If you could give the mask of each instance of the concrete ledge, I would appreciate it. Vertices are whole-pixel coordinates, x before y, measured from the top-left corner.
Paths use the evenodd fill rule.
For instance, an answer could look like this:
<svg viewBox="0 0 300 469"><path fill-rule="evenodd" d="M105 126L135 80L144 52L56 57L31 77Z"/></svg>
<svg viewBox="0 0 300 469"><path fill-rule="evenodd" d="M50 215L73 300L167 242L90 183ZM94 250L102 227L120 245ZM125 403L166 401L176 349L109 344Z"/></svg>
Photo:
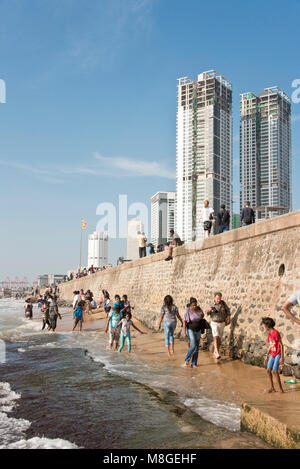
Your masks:
<svg viewBox="0 0 300 469"><path fill-rule="evenodd" d="M260 410L246 403L243 403L241 411L241 423L244 428L252 432L274 447L284 449L300 449L300 432L294 430L290 428L284 423Z"/></svg>
<svg viewBox="0 0 300 469"><path fill-rule="evenodd" d="M292 212L264 221L248 226L232 230L203 240L187 243L182 246L178 247L173 250L173 257L183 256L204 250L220 247L233 243L235 243L260 236L297 227L300 227L300 210ZM159 262L163 260L167 257L167 252L162 252L128 262L124 264L110 268L104 271L98 272L92 275L100 276L108 272L112 273L130 269L137 266L144 266L155 262ZM91 276L81 277L80 280L90 280ZM78 280L79 279L75 279L70 282Z"/></svg>

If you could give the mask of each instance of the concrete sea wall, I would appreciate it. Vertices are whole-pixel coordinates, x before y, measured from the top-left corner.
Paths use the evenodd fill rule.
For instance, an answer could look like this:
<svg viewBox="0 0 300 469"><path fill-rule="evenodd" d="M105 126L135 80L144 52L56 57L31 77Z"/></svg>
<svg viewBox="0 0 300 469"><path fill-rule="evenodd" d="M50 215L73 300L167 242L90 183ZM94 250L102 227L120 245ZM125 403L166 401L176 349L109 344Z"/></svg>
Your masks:
<svg viewBox="0 0 300 469"><path fill-rule="evenodd" d="M296 363L297 350L300 350L300 326L288 319L281 310L282 304L296 289L300 289L300 210L288 214L215 236L205 240L189 243L175 249L173 261L165 262L166 253L161 253L137 260L76 280L61 285L61 298L68 301L72 299L73 290L90 289L98 301L102 289L108 290L111 296L126 293L134 307L134 315L148 327L156 328L164 296L171 293L181 314L184 314L185 306L191 296L195 296L204 311L210 306L216 291L222 291L224 299L231 308L232 318L232 325L226 328L225 341L232 357L238 357L247 363L261 366L263 353L267 350L263 331L260 327L261 317L267 315L274 318L287 349L284 373L288 376L293 374L300 379L300 368Z"/></svg>

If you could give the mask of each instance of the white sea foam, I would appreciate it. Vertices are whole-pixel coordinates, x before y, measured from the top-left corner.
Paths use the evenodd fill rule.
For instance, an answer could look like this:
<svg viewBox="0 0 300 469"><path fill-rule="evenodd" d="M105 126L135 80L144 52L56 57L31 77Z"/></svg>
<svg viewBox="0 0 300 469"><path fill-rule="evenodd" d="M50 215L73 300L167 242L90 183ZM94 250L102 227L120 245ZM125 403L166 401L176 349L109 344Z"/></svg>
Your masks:
<svg viewBox="0 0 300 469"><path fill-rule="evenodd" d="M233 432L240 431L241 427L241 411L239 407L232 403L217 401L202 397L203 398L182 398L181 401L185 406L190 408L194 412L196 413L204 419L209 421L218 426L223 427Z"/></svg>
<svg viewBox="0 0 300 469"><path fill-rule="evenodd" d="M0 449L74 449L78 447L69 441L61 439L54 439L35 437L27 440L25 437L25 433L31 425L30 421L24 419L20 419L13 418L8 415L16 406L18 401L21 397L21 395L12 390L9 383L5 382L0 382Z"/></svg>
<svg viewBox="0 0 300 469"><path fill-rule="evenodd" d="M4 449L8 445L25 437L25 431L29 428L31 424L28 420L22 419L17 419L9 417L5 412L0 412L0 449Z"/></svg>
<svg viewBox="0 0 300 469"><path fill-rule="evenodd" d="M78 449L77 445L74 444L66 440L60 439L51 439L42 437L35 437L27 440L26 439L22 439L18 441L6 445L5 449Z"/></svg>

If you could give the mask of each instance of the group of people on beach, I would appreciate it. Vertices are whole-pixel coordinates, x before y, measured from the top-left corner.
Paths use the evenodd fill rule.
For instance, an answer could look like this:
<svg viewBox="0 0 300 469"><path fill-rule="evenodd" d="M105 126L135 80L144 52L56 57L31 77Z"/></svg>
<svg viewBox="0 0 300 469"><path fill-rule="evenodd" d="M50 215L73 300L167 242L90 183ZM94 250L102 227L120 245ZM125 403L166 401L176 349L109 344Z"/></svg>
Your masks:
<svg viewBox="0 0 300 469"><path fill-rule="evenodd" d="M165 343L169 356L174 353L174 334L177 324L177 318L180 322L183 329L183 337L187 339L189 345L183 367L198 367L198 354L201 336L210 328L213 338L213 355L215 359L220 360L220 347L225 327L230 324L231 320L230 310L227 304L222 298L222 292L216 292L214 298L213 304L207 309L206 313L210 318L210 325L204 318L204 313L198 303L196 298L191 298L182 320L177 307L173 302L172 296L168 295L164 298L164 303L162 307L158 328L160 330L162 322L164 323ZM273 378L277 382L280 394L284 392L281 383L279 371L279 365L284 363L284 346L280 334L275 328L275 322L273 318L267 317L262 317L261 324L268 334L267 341L269 344L269 348L265 358L265 363L267 366L267 373L270 386L268 390L269 393L276 392ZM288 303L295 305L295 299L292 303Z"/></svg>
<svg viewBox="0 0 300 469"><path fill-rule="evenodd" d="M198 367L198 356L201 338L205 337L209 331L213 339L213 356L217 361L221 359L220 350L221 342L226 326L230 325L231 321L230 309L222 297L222 292L216 292L213 301L204 313L196 298L191 297L182 319L171 295L166 295L163 302L158 323L158 332L163 327L164 331L165 345L169 357L174 354L174 335L178 320L182 326L182 337L188 341L188 347L183 366L194 368ZM132 321L132 307L126 294L121 297L117 293L112 301L107 290L102 290L103 296L100 301L106 314L105 332L109 334L109 347L119 352L123 350L126 341L129 354L131 351L131 327L144 334ZM274 378L277 382L280 393L284 392L282 386L279 373L279 365L284 363L284 347L279 333L275 328L275 322L272 318L264 317L260 323L268 333L267 339L269 346L265 359L267 366L267 373L270 386L267 392L275 392ZM77 297L76 290L74 296L73 308L75 321L73 330L80 321L80 331L82 328L82 314L85 307L86 296ZM205 318L205 313L210 319L209 324Z"/></svg>
<svg viewBox="0 0 300 469"><path fill-rule="evenodd" d="M160 318L158 326L158 330L160 330L162 323L164 324L165 344L169 357L174 353L174 334L177 324L177 319L179 320L183 329L183 337L188 340L189 346L185 360L184 366L197 367L199 346L200 345L201 335L205 334L207 330L211 330L213 336L214 346L213 356L218 360L221 358L220 353L220 346L225 326L230 324L230 310L227 304L222 298L222 292L216 292L214 298L213 304L207 309L206 314L211 317L210 325L204 318L204 313L195 297L191 297L182 320L177 307L174 303L172 298L169 294L164 298L164 302L161 309Z"/></svg>
<svg viewBox="0 0 300 469"><path fill-rule="evenodd" d="M182 318L170 294L165 296L158 321L158 332L163 324L165 345L169 357L174 354L174 336L178 320L182 328L182 337L188 341L188 347L183 366L193 368L198 367L198 354L201 339L210 334L213 339L213 356L217 361L221 358L220 347L225 327L231 324L231 316L230 309L222 297L222 292L216 292L213 301L204 313L196 298L191 297ZM90 315L93 309L102 307L106 314L105 332L109 334L109 348L122 352L126 341L128 353L131 353L131 327L142 334L146 334L132 322L132 307L126 294L122 296L116 294L112 300L107 290L103 290L98 306L92 292L88 289L85 293L83 289L74 291L73 305L73 315L74 319L73 332L78 325L81 332L84 314ZM284 348L280 334L275 327L275 320L270 317L262 317L261 324L267 333L267 340L269 347L265 359L270 387L267 392L275 392L274 379L277 384L281 393L283 392L279 371L279 366L284 363ZM44 295L40 296L38 304L41 310L43 323L42 330L56 331L57 318L62 318L58 310L57 296L47 290ZM282 309L288 317L298 324L300 322L290 311L293 306L300 305L300 289L291 296ZM33 307L31 299L27 299L24 305L25 317L29 319L33 317ZM205 320L205 315L211 319L209 323Z"/></svg>
<svg viewBox="0 0 300 469"><path fill-rule="evenodd" d="M63 319L59 312L57 302L58 298L56 294L46 291L44 295L39 298L38 307L40 307L42 315L42 330L44 330L47 325L47 330L54 332L57 326L57 319Z"/></svg>
<svg viewBox="0 0 300 469"><path fill-rule="evenodd" d="M131 336L130 332L132 327L142 334L145 334L133 323L132 319L131 306L127 296L124 294L121 299L120 295L116 294L112 303L109 294L106 290L102 290L103 296L100 300L100 306L103 306L106 316L106 320L105 333L109 332L109 345L112 350L115 345L115 350L121 352L126 341L128 352L131 353ZM84 310L89 314L89 307L90 300L93 295L89 290L84 294L82 289L81 292L75 291L73 292L74 296L73 303L74 323L73 332L79 322L79 330L82 331L82 326Z"/></svg>

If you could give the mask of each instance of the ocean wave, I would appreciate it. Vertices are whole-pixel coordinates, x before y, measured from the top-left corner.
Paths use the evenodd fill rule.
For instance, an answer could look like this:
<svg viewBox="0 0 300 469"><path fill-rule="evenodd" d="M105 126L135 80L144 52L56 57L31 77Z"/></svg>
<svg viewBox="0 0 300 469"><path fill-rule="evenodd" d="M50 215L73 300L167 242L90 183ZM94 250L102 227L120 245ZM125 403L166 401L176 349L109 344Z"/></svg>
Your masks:
<svg viewBox="0 0 300 469"><path fill-rule="evenodd" d="M51 439L43 437L34 437L27 440L26 439L22 439L18 441L9 444L4 447L7 449L78 449L78 446L75 444L63 439Z"/></svg>
<svg viewBox="0 0 300 469"><path fill-rule="evenodd" d="M179 385L176 376L167 375L165 371L158 369L149 374L149 366L145 364L139 364L128 360L116 363L111 355L107 354L99 354L99 352L89 350L86 354L90 359L103 365L108 372L150 387L170 391L178 397L181 403L205 420L233 432L238 432L241 428L241 410L236 404L225 401L221 401L199 396L199 392L201 388L197 391L189 391L189 396L185 396L187 389Z"/></svg>
<svg viewBox="0 0 300 469"><path fill-rule="evenodd" d="M35 437L28 439L25 438L25 432L31 427L31 422L22 418L17 419L9 416L8 414L16 407L18 401L22 395L12 390L10 384L6 382L0 382L0 449L74 449L78 448L75 444L63 439L51 439L43 437Z"/></svg>
<svg viewBox="0 0 300 469"><path fill-rule="evenodd" d="M218 426L228 429L229 431L236 432L240 431L241 427L241 411L239 407L232 403L218 401L202 397L200 398L181 398L180 401L187 407L202 418Z"/></svg>

